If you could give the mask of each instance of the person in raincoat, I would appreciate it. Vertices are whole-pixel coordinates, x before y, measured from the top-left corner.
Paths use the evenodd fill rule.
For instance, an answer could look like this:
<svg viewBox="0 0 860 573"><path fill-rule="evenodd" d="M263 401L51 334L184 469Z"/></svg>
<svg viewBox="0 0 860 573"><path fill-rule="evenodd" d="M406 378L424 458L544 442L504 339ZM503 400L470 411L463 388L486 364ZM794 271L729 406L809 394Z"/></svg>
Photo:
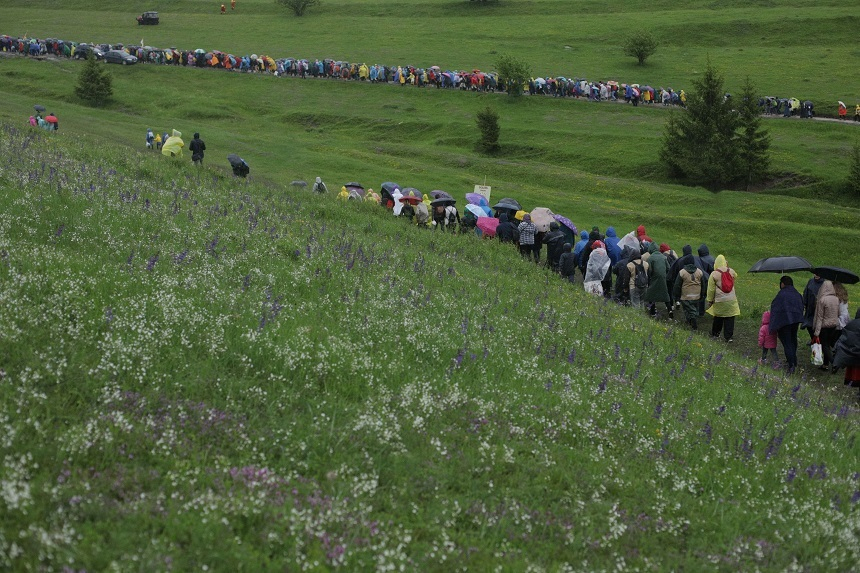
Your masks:
<svg viewBox="0 0 860 573"><path fill-rule="evenodd" d="M192 160L194 164L203 165L204 152L206 148L205 144L201 138L199 133L195 133L194 137L190 143L189 148L192 154Z"/></svg>
<svg viewBox="0 0 860 573"><path fill-rule="evenodd" d="M703 271L695 266L692 256L680 259L687 261L678 273L673 284L674 298L679 301L684 313L685 320L692 330L698 330L699 301L706 297L707 282Z"/></svg>
<svg viewBox="0 0 860 573"><path fill-rule="evenodd" d="M847 119L847 108L846 104L839 100L838 105L838 116L840 120L844 120Z"/></svg>
<svg viewBox="0 0 860 573"><path fill-rule="evenodd" d="M416 224L420 227L425 228L429 226L431 221L429 213L427 206L424 202L419 202L415 208L415 220Z"/></svg>
<svg viewBox="0 0 860 573"><path fill-rule="evenodd" d="M565 235L560 229L560 224L554 221L550 223L550 231L544 235L542 242L547 245L547 265L553 270L557 270L562 252L562 248L566 241Z"/></svg>
<svg viewBox="0 0 860 573"><path fill-rule="evenodd" d="M630 252L629 261L627 264L627 275L629 278L627 290L631 306L637 308L645 306L644 295L648 288L647 281L649 265L647 261L642 260L641 251L634 247L630 247Z"/></svg>
<svg viewBox="0 0 860 573"><path fill-rule="evenodd" d="M580 234L580 240L573 246L573 252L576 260L576 264L583 276L585 275L586 261L583 255L586 247L589 241L589 232L584 230Z"/></svg>
<svg viewBox="0 0 860 573"><path fill-rule="evenodd" d="M562 253L559 261L558 270L562 278L572 283L575 281L576 264L575 257L572 252L572 245L569 243L565 243L562 248Z"/></svg>
<svg viewBox="0 0 860 573"><path fill-rule="evenodd" d="M610 260L603 242L599 240L593 243L591 252L588 261L583 285L586 292L600 296L604 295L604 282L609 274Z"/></svg>
<svg viewBox="0 0 860 573"><path fill-rule="evenodd" d="M832 348L835 343L839 325L839 310L840 302L832 282L829 280L825 280L818 291L813 324L814 336L819 338L823 352L823 364L818 368L829 371L833 356Z"/></svg>
<svg viewBox="0 0 860 573"><path fill-rule="evenodd" d="M647 304L650 316L656 316L657 307L657 303L661 302L666 304L670 319L673 315L672 311L671 298L668 291L667 280L669 266L666 257L659 249L658 245L654 242L649 242L647 245L649 255L647 261L649 268L649 286L644 296L644 300Z"/></svg>
<svg viewBox="0 0 860 573"><path fill-rule="evenodd" d="M349 193L344 185L341 189L337 196L337 199L344 200L348 200L349 198Z"/></svg>
<svg viewBox="0 0 860 573"><path fill-rule="evenodd" d="M315 182L311 190L315 193L327 193L327 188L325 184L320 177L316 177Z"/></svg>
<svg viewBox="0 0 860 573"><path fill-rule="evenodd" d="M509 221L509 217L507 213L502 213L499 217L499 224L496 229L496 236L500 242L507 243L518 243L518 236L517 227Z"/></svg>
<svg viewBox="0 0 860 573"><path fill-rule="evenodd" d="M837 342L833 362L834 369L845 367L844 384L852 387L856 387L860 388L860 319L856 318L846 324L842 335Z"/></svg>
<svg viewBox="0 0 860 573"><path fill-rule="evenodd" d="M153 149L155 140L155 136L151 128L148 128L146 133L145 140L146 145L147 149Z"/></svg>
<svg viewBox="0 0 860 573"><path fill-rule="evenodd" d="M727 292L723 290L723 275L727 274L731 276L732 283L737 279L737 273L729 267L724 255L717 255L714 264L714 271L709 276L707 285L706 306L706 312L714 318L710 334L712 338L719 338L721 331L726 342L733 342L733 337L735 317L740 315L739 305L736 292L733 284L731 289Z"/></svg>
<svg viewBox="0 0 860 573"><path fill-rule="evenodd" d="M162 154L171 157L182 157L183 153L184 142L181 137L182 133L174 129L171 136L165 141L162 147Z"/></svg>
<svg viewBox="0 0 860 573"><path fill-rule="evenodd" d="M854 117L854 121L856 122L860 122L860 104L857 104L855 108Z"/></svg>

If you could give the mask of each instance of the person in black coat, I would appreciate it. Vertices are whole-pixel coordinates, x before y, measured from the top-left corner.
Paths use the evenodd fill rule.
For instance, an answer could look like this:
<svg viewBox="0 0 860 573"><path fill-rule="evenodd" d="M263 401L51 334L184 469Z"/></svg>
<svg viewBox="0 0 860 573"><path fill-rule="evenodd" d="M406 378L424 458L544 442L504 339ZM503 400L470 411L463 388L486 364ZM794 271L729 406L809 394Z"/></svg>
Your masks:
<svg viewBox="0 0 860 573"><path fill-rule="evenodd" d="M615 287L613 295L614 300L620 304L629 304L629 288L630 274L627 266L631 259L631 250L629 246L625 246L622 250L619 260L612 268L612 273L615 277Z"/></svg>
<svg viewBox="0 0 860 573"><path fill-rule="evenodd" d="M563 247L566 243L565 233L560 230L560 224L553 221L550 225L550 231L543 237L542 242L547 245L547 264L552 270L557 270Z"/></svg>
<svg viewBox="0 0 860 573"><path fill-rule="evenodd" d="M507 213L502 213L499 217L500 222L496 229L496 235L501 242L506 243L516 243L516 226L509 222L509 217Z"/></svg>
<svg viewBox="0 0 860 573"><path fill-rule="evenodd" d="M776 333L783 347L786 358L788 373L793 373L797 366L797 349L798 345L797 336L799 325L804 321L803 308L803 301L800 294L793 285L793 279L789 276L783 276L780 280L778 293L771 303L770 312L769 332Z"/></svg>
<svg viewBox="0 0 860 573"><path fill-rule="evenodd" d="M192 160L194 164L202 165L206 146L204 142L200 137L200 133L194 133L194 137L190 143L189 148L192 154Z"/></svg>
<svg viewBox="0 0 860 573"><path fill-rule="evenodd" d="M834 369L841 368L845 368L844 384L854 387L860 387L860 310L858 310L856 318L848 323L843 330L841 335L836 344L833 365Z"/></svg>

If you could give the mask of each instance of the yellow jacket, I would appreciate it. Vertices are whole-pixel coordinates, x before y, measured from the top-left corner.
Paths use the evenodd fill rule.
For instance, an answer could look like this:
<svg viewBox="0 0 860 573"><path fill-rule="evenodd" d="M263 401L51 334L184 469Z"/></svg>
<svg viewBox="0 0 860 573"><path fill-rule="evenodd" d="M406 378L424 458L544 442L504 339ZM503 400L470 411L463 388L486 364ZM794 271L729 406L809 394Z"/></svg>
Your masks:
<svg viewBox="0 0 860 573"><path fill-rule="evenodd" d="M171 135L163 145L162 150L163 155L169 156L182 157L183 153L184 142L181 138L181 132L174 129Z"/></svg>

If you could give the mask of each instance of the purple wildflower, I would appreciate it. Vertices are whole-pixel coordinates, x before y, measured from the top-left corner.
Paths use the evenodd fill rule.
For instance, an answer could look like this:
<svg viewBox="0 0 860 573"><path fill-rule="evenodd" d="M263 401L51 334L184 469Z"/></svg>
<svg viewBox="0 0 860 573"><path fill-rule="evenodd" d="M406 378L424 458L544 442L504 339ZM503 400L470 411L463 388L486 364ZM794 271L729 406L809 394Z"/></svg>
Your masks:
<svg viewBox="0 0 860 573"><path fill-rule="evenodd" d="M159 259L159 253L156 253L156 254L149 258L146 268L147 271L151 272L154 268Z"/></svg>
<svg viewBox="0 0 860 573"><path fill-rule="evenodd" d="M789 483L793 482L793 481L796 477L797 473L795 467L790 467L787 473L786 480Z"/></svg>

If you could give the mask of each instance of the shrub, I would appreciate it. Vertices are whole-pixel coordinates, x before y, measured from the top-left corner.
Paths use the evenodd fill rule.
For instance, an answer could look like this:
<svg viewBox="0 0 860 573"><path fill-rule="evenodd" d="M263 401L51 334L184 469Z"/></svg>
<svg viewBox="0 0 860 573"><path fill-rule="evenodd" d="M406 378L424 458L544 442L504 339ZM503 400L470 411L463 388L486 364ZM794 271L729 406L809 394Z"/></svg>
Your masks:
<svg viewBox="0 0 860 573"><path fill-rule="evenodd" d="M622 47L625 55L637 58L639 65L643 65L646 59L655 53L658 45L657 41L652 34L646 31L640 31L626 38Z"/></svg>
<svg viewBox="0 0 860 573"><path fill-rule="evenodd" d="M113 96L112 81L112 75L101 65L97 61L91 51L78 77L78 82L75 88L75 94L90 105L99 106L104 105Z"/></svg>
<svg viewBox="0 0 860 573"><path fill-rule="evenodd" d="M480 134L480 138L478 142L478 149L486 153L494 153L498 151L500 146L498 142L499 138L500 128L498 122L499 117L497 112L488 105L484 110L478 111L476 120Z"/></svg>

